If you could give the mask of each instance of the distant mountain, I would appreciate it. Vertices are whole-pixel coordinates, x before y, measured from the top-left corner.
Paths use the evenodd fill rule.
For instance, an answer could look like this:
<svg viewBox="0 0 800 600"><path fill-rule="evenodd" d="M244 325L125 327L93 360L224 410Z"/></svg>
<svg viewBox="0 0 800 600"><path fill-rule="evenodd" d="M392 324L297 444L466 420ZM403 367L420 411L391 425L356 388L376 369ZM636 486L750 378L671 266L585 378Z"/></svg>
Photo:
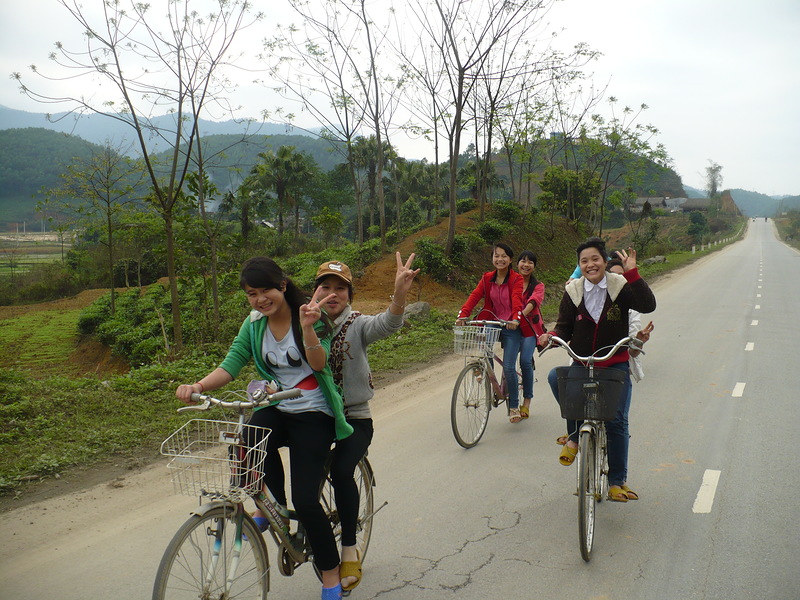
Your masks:
<svg viewBox="0 0 800 600"><path fill-rule="evenodd" d="M779 216L780 213L790 210L800 210L800 196L787 196L775 197L755 192L739 189L732 189L730 192L735 202L745 216L765 216L770 217Z"/></svg>
<svg viewBox="0 0 800 600"><path fill-rule="evenodd" d="M28 128L35 127L73 135L98 145L104 145L108 139L117 147L135 140L133 129L128 125L113 118L95 114L77 117L64 112L52 114L49 120L46 114L22 111L0 106L0 130ZM203 136L230 134L242 135L246 130L248 134L271 135L290 135L315 137L315 135L289 126L273 123L253 123L248 126L244 123L231 120L219 122L200 119L200 130ZM152 119L157 127L170 128L174 121L172 115L166 115ZM164 150L156 144L151 148L155 153Z"/></svg>
<svg viewBox="0 0 800 600"><path fill-rule="evenodd" d="M707 192L684 184L684 189L687 195L687 198L707 198Z"/></svg>

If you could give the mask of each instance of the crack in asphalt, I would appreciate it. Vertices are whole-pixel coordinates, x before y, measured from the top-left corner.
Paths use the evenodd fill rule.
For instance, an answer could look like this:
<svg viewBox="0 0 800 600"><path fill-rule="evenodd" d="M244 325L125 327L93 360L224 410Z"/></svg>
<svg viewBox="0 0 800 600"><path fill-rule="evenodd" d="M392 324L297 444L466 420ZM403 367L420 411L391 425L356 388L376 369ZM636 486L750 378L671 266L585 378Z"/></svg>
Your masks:
<svg viewBox="0 0 800 600"><path fill-rule="evenodd" d="M376 593L374 598L408 588L413 588L421 590L441 590L455 592L461 591L472 583L474 575L494 561L496 554L491 551L482 563L472 567L468 572L464 573L451 571L448 575L460 577L464 580L457 583L449 584L439 583L435 585L423 585L422 580L439 570L443 573L447 573L447 568L442 566L443 562L464 553L469 548L499 534L515 528L522 522L522 514L515 511L503 513L507 515L513 515L514 519L510 525L502 526L491 525L493 520L498 520L499 517L483 516L488 530L485 534L477 538L464 541L462 545L451 552L438 558L429 558L418 556L406 555L401 558L420 561L428 564L417 576L410 579L403 580L398 584ZM400 573L395 573L393 580L401 579Z"/></svg>

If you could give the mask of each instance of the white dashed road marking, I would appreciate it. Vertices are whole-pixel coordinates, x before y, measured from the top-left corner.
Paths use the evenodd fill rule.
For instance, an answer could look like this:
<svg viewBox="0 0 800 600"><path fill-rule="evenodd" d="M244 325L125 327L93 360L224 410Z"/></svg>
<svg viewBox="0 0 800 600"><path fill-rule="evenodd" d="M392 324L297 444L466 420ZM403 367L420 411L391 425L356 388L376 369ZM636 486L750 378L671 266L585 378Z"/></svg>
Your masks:
<svg viewBox="0 0 800 600"><path fill-rule="evenodd" d="M742 397L746 384L747 383L741 382L737 382L734 388L732 393L732 397Z"/></svg>
<svg viewBox="0 0 800 600"><path fill-rule="evenodd" d="M706 514L711 512L716 491L721 473L721 471L707 469L704 474L702 483L697 495L692 509L695 514Z"/></svg>
<svg viewBox="0 0 800 600"><path fill-rule="evenodd" d="M745 351L753 351L754 347L754 343L752 342L748 342L745 347Z"/></svg>

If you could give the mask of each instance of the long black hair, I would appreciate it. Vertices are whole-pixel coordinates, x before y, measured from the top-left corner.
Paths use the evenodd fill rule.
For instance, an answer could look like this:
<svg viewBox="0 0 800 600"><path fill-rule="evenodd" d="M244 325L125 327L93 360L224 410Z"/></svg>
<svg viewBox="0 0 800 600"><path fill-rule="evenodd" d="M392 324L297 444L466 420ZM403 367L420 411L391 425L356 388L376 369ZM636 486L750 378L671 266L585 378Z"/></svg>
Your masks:
<svg viewBox="0 0 800 600"><path fill-rule="evenodd" d="M307 362L305 349L301 331L299 307L308 302L308 297L283 271L273 259L261 256L250 258L243 264L240 275L240 286L244 289L246 285L258 289L278 289L283 291L284 297L290 308L293 338L303 357ZM333 331L332 322L323 310L321 319L325 327L318 337L325 337Z"/></svg>

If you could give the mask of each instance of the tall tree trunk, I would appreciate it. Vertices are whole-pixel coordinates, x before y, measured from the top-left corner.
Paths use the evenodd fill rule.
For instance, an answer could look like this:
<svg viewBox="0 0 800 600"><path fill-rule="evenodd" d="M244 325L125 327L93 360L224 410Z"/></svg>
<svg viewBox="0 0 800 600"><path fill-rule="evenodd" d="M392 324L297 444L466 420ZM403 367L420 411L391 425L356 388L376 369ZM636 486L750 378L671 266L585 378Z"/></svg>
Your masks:
<svg viewBox="0 0 800 600"><path fill-rule="evenodd" d="M170 208L164 214L166 240L167 264L167 271L169 282L171 302L171 309L173 325L173 347L176 352L180 352L183 348L182 329L180 311L179 296L177 286L177 279L175 259L174 218Z"/></svg>

